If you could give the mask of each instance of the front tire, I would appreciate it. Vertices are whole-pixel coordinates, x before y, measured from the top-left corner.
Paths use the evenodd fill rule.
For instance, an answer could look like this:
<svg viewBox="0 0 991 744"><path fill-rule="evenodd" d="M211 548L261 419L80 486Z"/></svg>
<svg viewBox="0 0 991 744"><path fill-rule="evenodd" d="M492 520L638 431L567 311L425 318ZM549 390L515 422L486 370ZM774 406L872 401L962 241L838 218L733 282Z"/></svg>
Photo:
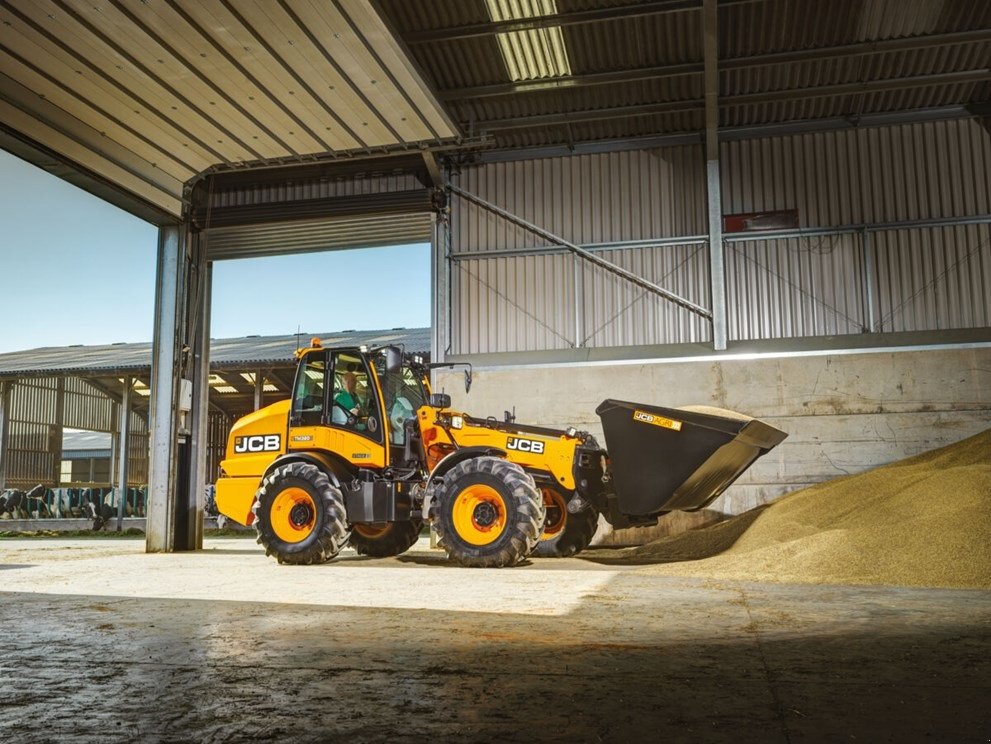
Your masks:
<svg viewBox="0 0 991 744"><path fill-rule="evenodd" d="M349 535L343 498L340 491L332 485L327 475L314 465L307 463L291 463L276 468L263 479L253 509L258 542L266 549L266 555L274 555L281 564L306 565L324 563L337 555L347 542Z"/></svg>
<svg viewBox="0 0 991 744"><path fill-rule="evenodd" d="M503 567L515 565L530 554L540 537L545 517L545 509L543 499L532 478L519 465L496 457L483 456L469 459L456 465L444 475L435 497L439 506L436 528L439 538L438 544L446 550L450 558L467 567Z"/></svg>
<svg viewBox="0 0 991 744"><path fill-rule="evenodd" d="M567 504L571 498L552 488L543 488L544 501L547 508L547 516L541 537L534 551L535 555L542 557L569 557L578 554L590 544L598 525L598 511L590 506L573 515L567 511Z"/></svg>
<svg viewBox="0 0 991 744"><path fill-rule="evenodd" d="M400 555L409 549L418 539L423 523L419 518L407 521L386 523L379 525L364 523L353 524L349 545L355 549L359 555L366 555L372 557L388 557Z"/></svg>

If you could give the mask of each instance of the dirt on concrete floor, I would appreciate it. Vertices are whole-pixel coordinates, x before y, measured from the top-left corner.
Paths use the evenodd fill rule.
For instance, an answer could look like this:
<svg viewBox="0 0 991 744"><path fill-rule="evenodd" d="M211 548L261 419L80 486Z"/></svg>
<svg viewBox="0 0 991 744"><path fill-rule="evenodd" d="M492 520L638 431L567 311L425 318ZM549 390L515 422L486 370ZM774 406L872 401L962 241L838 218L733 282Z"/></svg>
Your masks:
<svg viewBox="0 0 991 744"><path fill-rule="evenodd" d="M0 540L0 680L0 726L6 742L285 742L782 741L979 741L991 731L987 701L991 692L991 594L984 592L861 587L777 585L664 577L572 559L536 559L516 569L458 569L422 544L400 558L371 560L349 553L324 566L289 568L264 557L251 540L215 539L200 553L147 555L138 541Z"/></svg>

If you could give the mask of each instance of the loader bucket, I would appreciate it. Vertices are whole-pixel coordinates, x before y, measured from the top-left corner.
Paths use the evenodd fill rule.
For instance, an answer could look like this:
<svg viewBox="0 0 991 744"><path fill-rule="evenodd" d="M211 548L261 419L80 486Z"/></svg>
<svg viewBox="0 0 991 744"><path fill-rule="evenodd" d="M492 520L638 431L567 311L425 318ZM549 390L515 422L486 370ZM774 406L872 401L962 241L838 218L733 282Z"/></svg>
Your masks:
<svg viewBox="0 0 991 744"><path fill-rule="evenodd" d="M786 438L787 434L763 422L735 412L716 408L668 408L615 400L604 400L595 411L601 418L619 510L627 516L650 516L674 510L695 510L703 508L716 498L760 456L769 451Z"/></svg>

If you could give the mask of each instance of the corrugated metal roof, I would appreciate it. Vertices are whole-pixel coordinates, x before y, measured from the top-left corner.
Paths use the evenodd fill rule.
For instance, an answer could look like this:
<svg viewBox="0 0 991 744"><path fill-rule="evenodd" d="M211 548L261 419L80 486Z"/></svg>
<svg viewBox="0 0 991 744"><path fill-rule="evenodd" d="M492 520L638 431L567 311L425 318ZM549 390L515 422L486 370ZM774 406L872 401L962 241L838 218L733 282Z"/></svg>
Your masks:
<svg viewBox="0 0 991 744"><path fill-rule="evenodd" d="M62 446L63 454L68 451L105 451L108 456L112 445L112 434L104 432L64 429L62 435Z"/></svg>
<svg viewBox="0 0 991 744"><path fill-rule="evenodd" d="M0 43L0 124L129 191L168 214L179 216L183 182L212 165L303 158L310 154L364 152L454 139L458 133L378 14L365 0L205 2L194 0L98 4L81 0L10 0L0 6L3 34Z"/></svg>
<svg viewBox="0 0 991 744"><path fill-rule="evenodd" d="M557 0L557 13L572 73L555 88L543 81L514 85L496 42L497 25L486 35L477 26L491 21L481 4L437 0L427 5L400 0L379 0L459 125L470 134L493 134L497 146L513 148L697 131L702 127L703 98L701 5L677 12L661 12L670 3L657 3L655 13L639 0ZM830 119L986 101L991 91L991 3L968 0L833 0L827 3L804 0L723 0L719 5L720 126L728 127L813 119ZM899 39L913 40L897 49L867 47L843 53L834 47ZM802 59L752 60L764 54L806 52ZM968 39L937 37L946 34L980 31ZM963 72L972 73L968 79L947 79L936 76ZM864 90L837 90L835 86L868 84ZM581 22L580 15L602 10L591 20ZM885 90L871 90L874 83L884 84ZM609 8L617 17L603 18ZM638 15L622 10L631 5Z"/></svg>
<svg viewBox="0 0 991 744"><path fill-rule="evenodd" d="M211 368L221 370L254 369L260 366L293 364L293 354L299 344L307 345L313 336L320 338L324 346L365 345L371 346L391 344L404 345L408 352L428 353L430 348L430 328L397 328L392 330L340 331L324 333L278 336L254 336L211 340ZM119 372L147 373L151 366L151 343L127 343L106 345L50 347L0 354L0 379L16 379L22 377L83 375L105 376Z"/></svg>
<svg viewBox="0 0 991 744"><path fill-rule="evenodd" d="M702 0L476 0L332 0L115 2L98 4L81 0L8 0L0 5L0 145L28 152L43 165L54 152L97 191L112 184L133 196L131 211L179 216L182 187L196 173L252 163L305 162L317 156L330 160L429 146L510 148L581 143L700 131L703 111ZM972 0L719 0L720 126L729 127L840 118L985 102L991 97L991 3Z"/></svg>

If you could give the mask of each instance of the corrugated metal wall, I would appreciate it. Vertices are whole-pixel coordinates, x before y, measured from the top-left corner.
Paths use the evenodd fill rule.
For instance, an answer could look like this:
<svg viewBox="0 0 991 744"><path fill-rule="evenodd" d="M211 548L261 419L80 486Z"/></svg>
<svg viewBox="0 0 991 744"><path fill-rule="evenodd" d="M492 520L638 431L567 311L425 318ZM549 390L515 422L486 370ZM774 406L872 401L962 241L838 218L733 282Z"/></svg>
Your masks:
<svg viewBox="0 0 991 744"><path fill-rule="evenodd" d="M206 482L213 483L220 475L220 462L224 459L228 435L234 422L224 413L219 411L210 411L208 415L208 448Z"/></svg>
<svg viewBox="0 0 991 744"><path fill-rule="evenodd" d="M13 488L29 488L38 484L56 488L59 484L63 427L112 433L116 431L119 419L119 404L78 378L33 378L18 381L12 388L6 486ZM130 420L129 484L142 485L147 482L148 444L147 422L133 413Z"/></svg>
<svg viewBox="0 0 991 744"><path fill-rule="evenodd" d="M591 244L704 234L705 230L705 176L700 145L490 164L465 168L457 181L461 187L577 244ZM477 208L456 202L452 217L452 228L457 251L474 252L510 250L543 245L537 238Z"/></svg>
<svg viewBox="0 0 991 744"><path fill-rule="evenodd" d="M982 327L991 326L991 224L909 230L896 230L879 232L872 235L878 280L881 289L875 327L879 332Z"/></svg>
<svg viewBox="0 0 991 744"><path fill-rule="evenodd" d="M432 213L425 209L385 215L378 213L361 216L350 215L234 227L218 227L204 230L208 259L215 260L422 242L430 241L432 228ZM371 177L337 178L313 178L275 185L258 185L220 191L211 194L210 203L213 209L255 206L288 202L346 197L368 196L370 203L374 195L425 192L424 186L413 174ZM429 201L425 196L422 201L427 205Z"/></svg>
<svg viewBox="0 0 991 744"><path fill-rule="evenodd" d="M835 335L866 332L868 325L861 240L858 235L844 234L792 239L731 242L725 243L729 339L764 339L802 336Z"/></svg>
<svg viewBox="0 0 991 744"><path fill-rule="evenodd" d="M61 446L61 429L56 423L59 417L57 412L58 400L57 380L52 379L32 379L19 382L12 390L10 400L10 417L6 482L8 487L28 488L38 484L54 485L59 473Z"/></svg>
<svg viewBox="0 0 991 744"><path fill-rule="evenodd" d="M729 332L732 340L801 337L883 331L919 331L991 326L991 228L987 224L902 229L863 233L853 226L991 215L991 137L973 120L955 120L881 128L834 131L722 143L723 212L730 213L798 209L800 227L836 229L834 234L742 241L730 236L725 246ZM528 351L585 346L596 347L704 341L711 337L708 324L657 297L648 297L625 281L580 261L576 279L575 260L502 219L456 197L451 218L451 354ZM601 251L603 256L703 306L708 306L708 249L695 241L706 232L704 163L701 145L480 165L465 168L455 180L461 187L571 241Z"/></svg>

